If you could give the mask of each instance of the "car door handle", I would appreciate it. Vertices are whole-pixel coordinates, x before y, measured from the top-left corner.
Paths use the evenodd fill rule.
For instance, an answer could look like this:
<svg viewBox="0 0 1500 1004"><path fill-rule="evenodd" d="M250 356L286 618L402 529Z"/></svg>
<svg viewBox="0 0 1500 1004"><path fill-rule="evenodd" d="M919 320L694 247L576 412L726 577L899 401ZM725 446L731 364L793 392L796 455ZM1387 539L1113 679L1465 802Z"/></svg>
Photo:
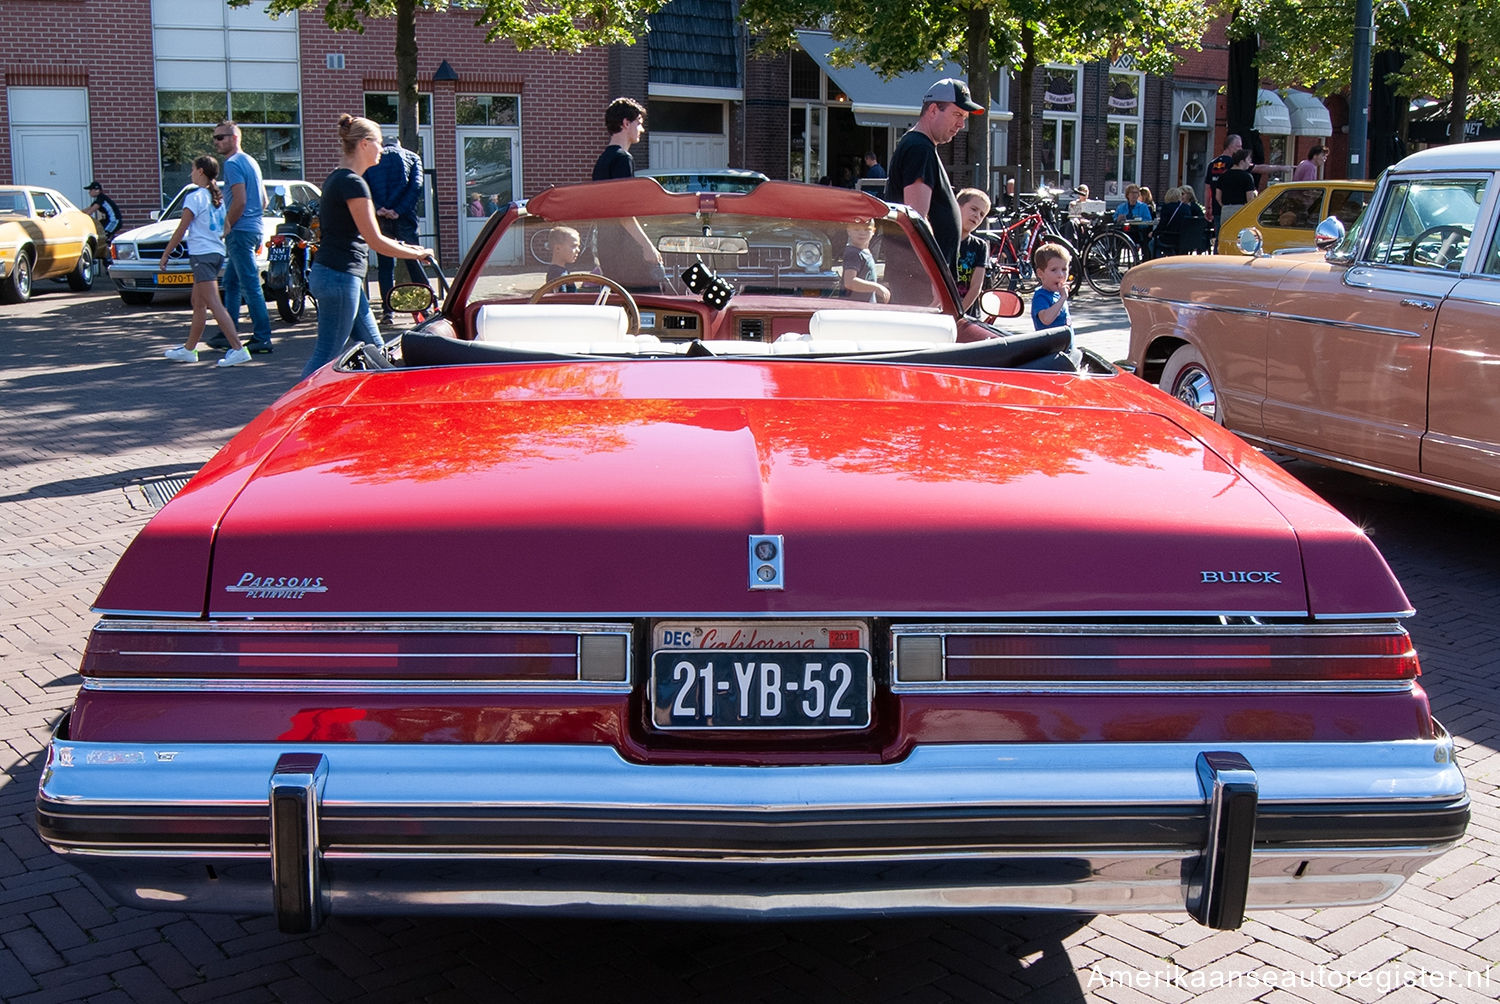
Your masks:
<svg viewBox="0 0 1500 1004"><path fill-rule="evenodd" d="M1412 298L1407 298L1399 302L1403 306L1414 307L1426 311L1435 311L1437 308L1436 304L1430 301Z"/></svg>

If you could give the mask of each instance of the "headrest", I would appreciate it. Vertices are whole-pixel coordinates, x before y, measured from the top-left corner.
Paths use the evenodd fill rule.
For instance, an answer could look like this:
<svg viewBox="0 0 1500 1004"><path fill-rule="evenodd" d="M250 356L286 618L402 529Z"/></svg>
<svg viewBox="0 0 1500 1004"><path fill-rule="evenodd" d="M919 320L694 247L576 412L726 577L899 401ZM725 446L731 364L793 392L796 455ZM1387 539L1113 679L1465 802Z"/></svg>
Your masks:
<svg viewBox="0 0 1500 1004"><path fill-rule="evenodd" d="M953 317L943 314L918 313L895 310L861 309L828 309L815 311L809 321L809 336L815 340L847 340L863 344L875 341L917 341L934 344L956 343L956 323Z"/></svg>
<svg viewBox="0 0 1500 1004"><path fill-rule="evenodd" d="M622 307L615 305L574 304L568 303L539 304L518 303L514 304L486 304L479 309L475 322L475 340L485 342L516 343L593 343L623 340L627 329L627 315Z"/></svg>

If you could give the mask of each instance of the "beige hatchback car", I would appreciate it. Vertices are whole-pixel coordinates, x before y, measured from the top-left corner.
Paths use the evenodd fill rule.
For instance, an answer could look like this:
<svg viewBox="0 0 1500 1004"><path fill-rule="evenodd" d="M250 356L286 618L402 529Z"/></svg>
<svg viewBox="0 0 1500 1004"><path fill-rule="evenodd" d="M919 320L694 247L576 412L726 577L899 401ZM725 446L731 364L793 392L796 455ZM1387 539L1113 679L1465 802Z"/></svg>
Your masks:
<svg viewBox="0 0 1500 1004"><path fill-rule="evenodd" d="M1500 510L1500 168L1500 141L1429 149L1408 157L1382 175L1367 209L1344 239L1329 251L1254 257L1205 256L1165 258L1129 271L1121 294L1132 324L1128 363L1138 375L1261 447Z"/></svg>

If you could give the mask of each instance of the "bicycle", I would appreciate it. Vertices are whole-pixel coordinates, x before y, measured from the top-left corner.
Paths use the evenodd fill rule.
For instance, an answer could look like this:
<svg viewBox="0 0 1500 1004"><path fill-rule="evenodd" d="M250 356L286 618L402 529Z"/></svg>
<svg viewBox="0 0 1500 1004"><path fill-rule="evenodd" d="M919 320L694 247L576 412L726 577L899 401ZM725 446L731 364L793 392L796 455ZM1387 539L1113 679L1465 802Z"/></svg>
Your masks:
<svg viewBox="0 0 1500 1004"><path fill-rule="evenodd" d="M1119 295L1125 273L1145 258L1141 242L1155 225L1155 221L1132 220L1112 221L1089 237L1082 250L1082 272L1090 287L1102 295L1110 296Z"/></svg>
<svg viewBox="0 0 1500 1004"><path fill-rule="evenodd" d="M1081 257L1073 243L1058 233L1055 196L1045 188L1041 188L1035 197L1022 204L1020 214L1009 221L1002 221L999 229L975 230L976 234L989 243L993 267L986 272L985 289L1004 288L1023 294L1032 292L1038 284L1033 254L1045 242L1063 246L1070 256L1069 295L1076 294L1082 282Z"/></svg>

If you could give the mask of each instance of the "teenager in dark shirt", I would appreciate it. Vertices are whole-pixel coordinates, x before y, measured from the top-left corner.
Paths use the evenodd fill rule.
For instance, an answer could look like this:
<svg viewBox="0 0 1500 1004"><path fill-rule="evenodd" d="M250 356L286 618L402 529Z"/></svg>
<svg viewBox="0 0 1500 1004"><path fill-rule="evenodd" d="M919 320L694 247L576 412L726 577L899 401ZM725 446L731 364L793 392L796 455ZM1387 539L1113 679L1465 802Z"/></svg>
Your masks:
<svg viewBox="0 0 1500 1004"><path fill-rule="evenodd" d="M377 347L383 345L370 304L366 279L369 250L401 259L431 259L433 253L426 247L392 240L381 232L375 213L375 206L364 173L379 161L381 154L381 127L370 120L344 114L339 123L342 157L339 165L323 183L320 207L320 245L309 276L309 288L318 301L318 328L316 345L302 375L306 377L337 356L351 335Z"/></svg>
<svg viewBox="0 0 1500 1004"><path fill-rule="evenodd" d="M1221 200L1221 204L1218 217L1219 235L1222 239L1225 225L1231 216L1258 195L1257 179L1250 169L1251 151L1242 148L1231 157L1231 167L1219 178L1216 188Z"/></svg>

